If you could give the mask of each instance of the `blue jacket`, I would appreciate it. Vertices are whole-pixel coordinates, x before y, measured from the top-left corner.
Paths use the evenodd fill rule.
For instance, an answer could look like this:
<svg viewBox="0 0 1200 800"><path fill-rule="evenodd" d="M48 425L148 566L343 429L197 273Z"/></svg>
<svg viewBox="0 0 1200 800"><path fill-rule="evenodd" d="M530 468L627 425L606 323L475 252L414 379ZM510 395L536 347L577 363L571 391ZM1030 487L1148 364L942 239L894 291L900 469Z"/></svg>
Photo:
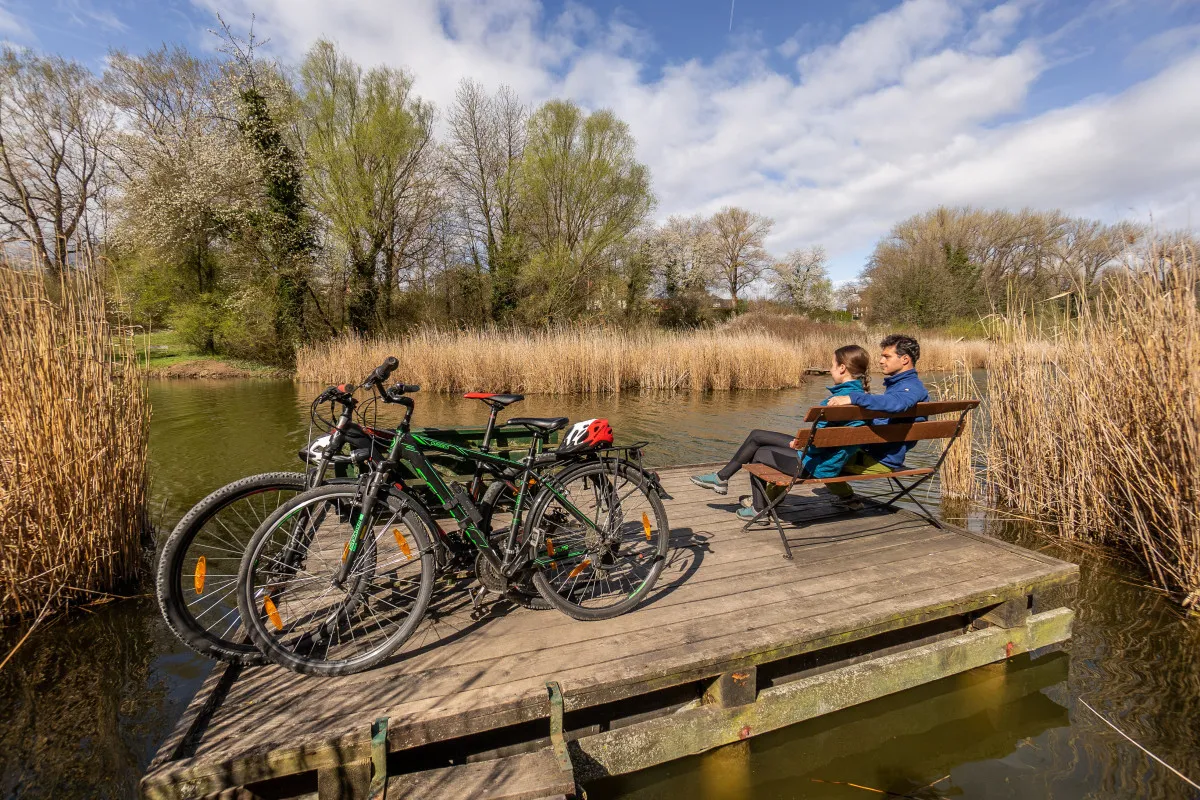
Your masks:
<svg viewBox="0 0 1200 800"><path fill-rule="evenodd" d="M804 474L810 477L825 478L839 475L846 462L859 449L856 445L848 447L813 448L798 452ZM862 383L858 380L852 380L832 386L827 387L831 397L842 395L864 394ZM865 425L860 420L843 423L833 423L834 425L851 427ZM815 424L817 428L826 427L829 423L822 421ZM825 398L819 405L825 406L830 398Z"/></svg>
<svg viewBox="0 0 1200 800"><path fill-rule="evenodd" d="M897 413L905 411L920 402L926 402L931 398L914 368L885 378L883 383L886 391L881 395L872 395L860 391L850 394L850 400L852 404L869 410L890 413ZM905 456L910 444L905 442L891 444L875 445L866 448L866 453L893 470L903 469ZM883 418L875 420L873 424L880 425L899 420ZM914 417L911 421L923 421L924 417Z"/></svg>

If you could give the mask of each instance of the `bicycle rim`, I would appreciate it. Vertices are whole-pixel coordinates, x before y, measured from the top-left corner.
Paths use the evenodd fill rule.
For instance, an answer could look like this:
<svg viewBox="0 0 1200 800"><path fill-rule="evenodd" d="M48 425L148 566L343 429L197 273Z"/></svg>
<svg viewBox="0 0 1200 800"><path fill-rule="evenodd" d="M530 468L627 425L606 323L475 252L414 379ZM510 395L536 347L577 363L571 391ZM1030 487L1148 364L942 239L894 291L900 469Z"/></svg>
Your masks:
<svg viewBox="0 0 1200 800"><path fill-rule="evenodd" d="M272 661L302 673L332 675L348 674L376 665L398 650L418 626L428 604L434 576L434 554L422 523L416 514L380 500L370 521L362 523L357 547L351 552L350 542L360 514L355 491L325 489L304 494L285 506L258 531L242 565L239 602L255 641ZM345 558L351 565L344 581L335 580Z"/></svg>
<svg viewBox="0 0 1200 800"><path fill-rule="evenodd" d="M641 472L618 463L596 462L564 475L556 484L559 497L547 492L536 506L530 523L537 549L533 584L547 601L574 618L591 620L612 618L632 609L650 590L661 571L666 553L669 530L662 503Z"/></svg>

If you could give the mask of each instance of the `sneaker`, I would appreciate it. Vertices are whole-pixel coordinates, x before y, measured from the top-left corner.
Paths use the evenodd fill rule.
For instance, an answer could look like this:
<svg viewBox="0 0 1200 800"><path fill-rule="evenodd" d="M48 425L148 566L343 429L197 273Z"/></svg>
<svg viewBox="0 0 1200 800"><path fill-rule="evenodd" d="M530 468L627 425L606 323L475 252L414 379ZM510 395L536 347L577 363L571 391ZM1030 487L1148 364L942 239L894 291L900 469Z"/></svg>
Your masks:
<svg viewBox="0 0 1200 800"><path fill-rule="evenodd" d="M719 478L716 472L690 477L691 482L696 485L701 487L710 489L720 495L725 495L728 491L728 482Z"/></svg>
<svg viewBox="0 0 1200 800"><path fill-rule="evenodd" d="M741 495L738 500L740 507L745 508L753 508L753 499L751 495Z"/></svg>
<svg viewBox="0 0 1200 800"><path fill-rule="evenodd" d="M752 507L741 506L736 511L736 516L740 519L747 521L753 520L759 513Z"/></svg>

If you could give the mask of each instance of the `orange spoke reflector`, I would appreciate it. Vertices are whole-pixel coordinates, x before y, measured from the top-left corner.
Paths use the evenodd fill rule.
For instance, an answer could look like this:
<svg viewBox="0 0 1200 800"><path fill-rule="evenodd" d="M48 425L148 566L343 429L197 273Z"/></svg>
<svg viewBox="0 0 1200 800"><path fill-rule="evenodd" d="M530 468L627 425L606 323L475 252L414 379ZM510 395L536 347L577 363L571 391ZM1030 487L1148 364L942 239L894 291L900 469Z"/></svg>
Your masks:
<svg viewBox="0 0 1200 800"><path fill-rule="evenodd" d="M546 540L546 548L548 556L554 556L555 552L551 538L547 537Z"/></svg>
<svg viewBox="0 0 1200 800"><path fill-rule="evenodd" d="M264 601L263 607L265 612L276 630L281 630L283 626L281 618L275 605L268 595Z"/></svg>
<svg viewBox="0 0 1200 800"><path fill-rule="evenodd" d="M341 559L342 563L346 561L349 553L349 541L347 541L344 547L343 553Z"/></svg>
<svg viewBox="0 0 1200 800"><path fill-rule="evenodd" d="M652 531L650 522L646 513L642 513L642 523L645 535L645 539L648 541L652 541Z"/></svg>
<svg viewBox="0 0 1200 800"><path fill-rule="evenodd" d="M194 575L194 587L197 594L202 594L204 590L206 575L206 557L202 555L199 558L196 565Z"/></svg>
<svg viewBox="0 0 1200 800"><path fill-rule="evenodd" d="M577 576L582 573L584 569L590 565L590 560L585 560L578 565L568 574L568 578L573 578Z"/></svg>
<svg viewBox="0 0 1200 800"><path fill-rule="evenodd" d="M406 559L412 559L412 551L406 539L399 528L393 528L393 534L401 551Z"/></svg>

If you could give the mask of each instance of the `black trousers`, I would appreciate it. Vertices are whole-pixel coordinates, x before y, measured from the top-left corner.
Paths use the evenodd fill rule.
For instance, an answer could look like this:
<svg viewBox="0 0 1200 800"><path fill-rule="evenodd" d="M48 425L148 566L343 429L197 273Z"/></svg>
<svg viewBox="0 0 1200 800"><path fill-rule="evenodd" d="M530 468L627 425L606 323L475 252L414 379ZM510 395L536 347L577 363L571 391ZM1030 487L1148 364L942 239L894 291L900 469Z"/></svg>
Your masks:
<svg viewBox="0 0 1200 800"><path fill-rule="evenodd" d="M756 429L751 431L728 464L716 473L721 480L727 480L747 463L760 463L765 464L789 475L798 475L800 467L799 453L788 445L794 439L794 435ZM761 510L767 503L760 481L751 480L754 509Z"/></svg>

